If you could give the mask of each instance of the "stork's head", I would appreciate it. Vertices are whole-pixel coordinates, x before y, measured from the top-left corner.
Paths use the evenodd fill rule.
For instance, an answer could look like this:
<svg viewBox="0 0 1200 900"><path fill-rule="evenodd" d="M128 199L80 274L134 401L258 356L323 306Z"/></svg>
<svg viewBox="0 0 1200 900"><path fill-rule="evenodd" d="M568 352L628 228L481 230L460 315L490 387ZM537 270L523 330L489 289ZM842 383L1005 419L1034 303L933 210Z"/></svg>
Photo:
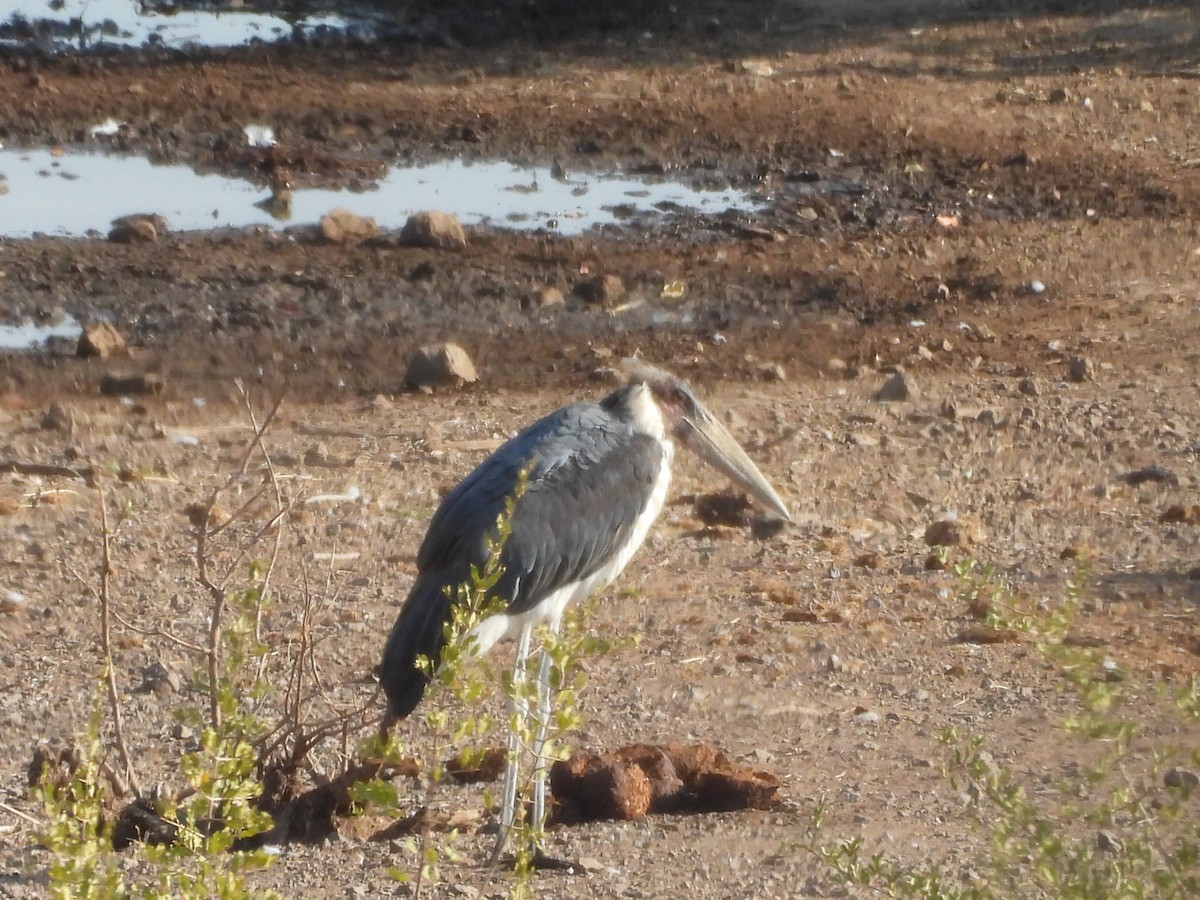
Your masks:
<svg viewBox="0 0 1200 900"><path fill-rule="evenodd" d="M711 465L721 471L770 512L786 520L792 519L783 501L732 436L696 397L688 385L672 374L637 359L628 359L622 362L631 383L642 383L649 389L661 411L666 426L675 438Z"/></svg>

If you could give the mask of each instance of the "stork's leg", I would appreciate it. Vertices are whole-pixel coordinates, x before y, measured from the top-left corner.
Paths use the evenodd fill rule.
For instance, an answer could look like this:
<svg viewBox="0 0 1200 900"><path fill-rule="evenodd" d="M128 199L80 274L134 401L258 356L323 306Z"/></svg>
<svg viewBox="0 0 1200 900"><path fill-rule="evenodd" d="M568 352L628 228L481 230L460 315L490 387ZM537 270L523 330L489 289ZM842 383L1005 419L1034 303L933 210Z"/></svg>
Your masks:
<svg viewBox="0 0 1200 900"><path fill-rule="evenodd" d="M534 784L533 807L533 822L536 834L540 834L544 829L546 820L546 786L548 767L545 750L549 732L551 708L551 685L552 663L551 654L543 647L541 654L537 690L537 729L533 746L534 763L533 778ZM549 624L550 633L557 637L561 623L560 619L553 619Z"/></svg>
<svg viewBox="0 0 1200 900"><path fill-rule="evenodd" d="M526 665L531 641L532 627L527 625L521 633L517 649L513 677L512 713L516 721L510 724L507 753L507 759L502 798L499 833L492 859L497 859L502 851L515 819L520 756L521 752L521 724L528 714L528 704L525 686Z"/></svg>

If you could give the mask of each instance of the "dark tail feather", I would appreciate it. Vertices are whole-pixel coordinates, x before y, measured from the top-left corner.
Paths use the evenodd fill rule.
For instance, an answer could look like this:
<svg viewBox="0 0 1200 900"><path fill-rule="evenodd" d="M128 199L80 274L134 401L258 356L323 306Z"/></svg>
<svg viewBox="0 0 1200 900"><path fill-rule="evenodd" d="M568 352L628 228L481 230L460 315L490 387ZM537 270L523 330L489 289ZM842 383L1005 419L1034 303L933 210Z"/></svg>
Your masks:
<svg viewBox="0 0 1200 900"><path fill-rule="evenodd" d="M407 717L419 703L426 689L429 679L416 665L417 656L424 655L432 659L435 669L439 662L444 639L444 625L449 615L450 601L439 584L433 584L418 578L393 627L385 645L380 678L383 689L387 697L390 714L397 718Z"/></svg>

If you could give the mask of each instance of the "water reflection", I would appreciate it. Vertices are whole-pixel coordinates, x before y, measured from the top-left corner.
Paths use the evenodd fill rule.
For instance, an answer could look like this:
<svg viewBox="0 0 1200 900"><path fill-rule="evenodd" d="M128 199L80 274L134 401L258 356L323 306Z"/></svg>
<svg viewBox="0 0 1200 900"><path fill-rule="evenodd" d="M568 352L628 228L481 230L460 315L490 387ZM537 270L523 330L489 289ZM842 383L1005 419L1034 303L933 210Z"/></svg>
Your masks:
<svg viewBox="0 0 1200 900"><path fill-rule="evenodd" d="M292 188L289 204L271 203L269 190L240 179L198 173L182 165L155 165L144 157L40 151L0 151L0 174L8 191L0 191L0 237L29 237L36 233L73 236L105 233L114 218L135 213L163 214L172 229L184 231L259 225L312 224L336 206L374 218L382 230L400 228L412 212L437 209L457 215L464 224L486 223L517 229L552 228L563 234L578 234L593 226L660 209L708 210L751 209L754 201L742 191L704 189L677 181L572 173L493 162L450 161L415 167L395 167L370 191Z"/></svg>

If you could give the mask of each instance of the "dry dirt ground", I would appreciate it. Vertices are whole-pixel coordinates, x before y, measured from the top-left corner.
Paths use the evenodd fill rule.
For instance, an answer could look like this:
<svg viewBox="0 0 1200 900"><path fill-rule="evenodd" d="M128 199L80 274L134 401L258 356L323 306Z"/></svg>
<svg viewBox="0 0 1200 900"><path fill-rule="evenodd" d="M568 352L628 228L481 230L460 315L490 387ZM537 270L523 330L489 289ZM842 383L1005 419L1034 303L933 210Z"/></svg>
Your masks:
<svg viewBox="0 0 1200 900"><path fill-rule="evenodd" d="M578 4L453 4L422 19L425 38L366 46L345 42L213 52L32 56L8 49L0 60L0 139L8 146L71 145L106 114L133 123L115 140L121 147L264 179L276 165L301 182L344 180L381 161L466 155L592 169L622 166L753 187L776 201L756 216L710 215L631 224L577 237L477 229L461 252L408 248L389 235L357 246L331 245L304 231L171 234L150 245L49 238L0 241L0 313L6 322L65 313L109 318L131 341L129 358L80 361L69 347L0 355L0 462L95 466L114 520L112 604L130 626L115 625L115 671L142 783L171 780L170 763L187 742L172 712L202 702L194 692L137 693L150 663L189 676L196 660L159 631L203 642L209 605L196 580L194 532L184 512L236 470L251 428L234 383L240 378L260 414L280 390L286 400L266 439L283 493L302 510L287 520L265 629L280 659L294 646L305 594L314 601L318 719L372 700L371 669L413 572L416 547L439 496L483 456L482 448L565 401L606 391L599 370L636 351L689 379L720 412L795 510L796 525L760 541L746 527L703 528L688 498L715 485L696 461L680 457L673 502L620 582L600 598L589 627L628 640L588 665L584 727L567 742L601 751L634 741L707 740L783 781L777 810L592 824L553 832L554 853L593 862L589 873L539 875L545 897L784 897L833 891L816 860L795 848L819 799L828 802L827 839L861 834L873 851L942 863L953 881L979 874L987 837L972 829L963 794L940 775L939 730L978 736L1037 793L1088 755L1056 727L1073 707L1060 674L1025 640L982 645L957 639L971 623L952 573L927 570L926 526L957 516L972 542L950 552L996 565L1029 607L1058 608L1078 550L1091 559L1087 599L1075 627L1146 688L1180 687L1200 669L1195 515L1161 522L1169 506L1198 504L1200 294L1200 19L1188 4L829 2ZM0 601L0 663L0 896L41 896L46 855L31 848L26 766L36 743L78 735L87 720L100 667L95 586L100 534L98 492L75 479L0 469ZM395 890L386 869L415 866L399 843L367 841L355 831L316 845L290 844L254 883L293 896L370 896ZM433 339L458 341L475 357L481 382L463 392L405 393L401 376L410 351ZM486 837L463 837L464 861L444 865L438 896L489 896L506 889L506 876L479 864ZM97 383L110 372L157 372L167 385L158 397L100 396ZM616 309L571 296L581 277L616 273L630 292ZM1197 739L1148 701L1134 706L1154 737L1190 749ZM242 123L274 122L282 147L271 159L237 147ZM896 365L907 371L916 395L887 405L872 398ZM479 787L440 792L441 809L487 815ZM318 774L344 764L335 741L314 754ZM547 285L568 295L564 306L540 308L534 298ZM236 547L221 544L215 561L231 565ZM269 556L269 535L249 555Z"/></svg>

